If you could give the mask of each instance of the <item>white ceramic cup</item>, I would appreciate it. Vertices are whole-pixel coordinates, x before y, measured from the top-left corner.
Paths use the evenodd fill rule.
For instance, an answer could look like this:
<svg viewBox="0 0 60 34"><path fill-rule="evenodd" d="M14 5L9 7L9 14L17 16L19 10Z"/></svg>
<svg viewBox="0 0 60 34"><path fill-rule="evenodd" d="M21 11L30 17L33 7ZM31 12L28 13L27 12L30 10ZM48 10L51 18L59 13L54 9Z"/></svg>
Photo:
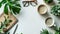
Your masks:
<svg viewBox="0 0 60 34"><path fill-rule="evenodd" d="M49 18L46 18L45 22L46 26L50 27L55 26L56 26L55 23L54 19L51 17L47 17ZM49 26L47 23L47 20L50 19L51 19L52 23L51 22Z"/></svg>
<svg viewBox="0 0 60 34"><path fill-rule="evenodd" d="M46 5L42 4L38 6L38 10L39 14L41 14L42 15L47 13L48 9Z"/></svg>

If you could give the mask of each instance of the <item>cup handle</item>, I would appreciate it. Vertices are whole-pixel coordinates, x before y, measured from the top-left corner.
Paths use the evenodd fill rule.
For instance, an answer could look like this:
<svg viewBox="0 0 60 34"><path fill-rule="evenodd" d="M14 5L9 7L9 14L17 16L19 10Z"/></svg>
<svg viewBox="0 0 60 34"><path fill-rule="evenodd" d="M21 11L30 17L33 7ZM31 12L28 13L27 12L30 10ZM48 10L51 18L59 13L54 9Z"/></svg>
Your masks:
<svg viewBox="0 0 60 34"><path fill-rule="evenodd" d="M52 25L55 27L56 25L57 24Z"/></svg>

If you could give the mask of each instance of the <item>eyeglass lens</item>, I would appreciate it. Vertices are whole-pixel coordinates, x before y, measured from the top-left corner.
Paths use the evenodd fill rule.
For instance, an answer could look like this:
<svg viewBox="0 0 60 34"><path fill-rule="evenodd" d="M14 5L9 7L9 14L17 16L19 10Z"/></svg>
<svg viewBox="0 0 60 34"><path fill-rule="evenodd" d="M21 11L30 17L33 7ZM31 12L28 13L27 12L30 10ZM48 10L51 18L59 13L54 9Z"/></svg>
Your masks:
<svg viewBox="0 0 60 34"><path fill-rule="evenodd" d="M29 2L25 2L24 0L23 5L24 7L28 7L29 6Z"/></svg>

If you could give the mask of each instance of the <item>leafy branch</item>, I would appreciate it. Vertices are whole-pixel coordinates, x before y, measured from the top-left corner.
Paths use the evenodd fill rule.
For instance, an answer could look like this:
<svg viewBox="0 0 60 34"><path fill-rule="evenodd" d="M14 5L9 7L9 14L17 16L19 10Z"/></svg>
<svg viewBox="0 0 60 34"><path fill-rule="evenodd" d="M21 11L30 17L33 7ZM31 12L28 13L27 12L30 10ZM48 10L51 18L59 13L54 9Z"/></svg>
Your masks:
<svg viewBox="0 0 60 34"><path fill-rule="evenodd" d="M60 34L60 26L55 33L56 34Z"/></svg>
<svg viewBox="0 0 60 34"><path fill-rule="evenodd" d="M51 12L53 15L60 16L60 0L56 0L59 2L51 8Z"/></svg>
<svg viewBox="0 0 60 34"><path fill-rule="evenodd" d="M60 34L60 26L58 29L57 26L53 28L55 30L55 34ZM47 31L49 30L44 29L46 30L41 31L41 33L39 34L51 34Z"/></svg>
<svg viewBox="0 0 60 34"><path fill-rule="evenodd" d="M19 3L17 2L20 0L2 0L0 3L0 7L4 4L5 4L4 9L4 13L7 14L8 14L9 9L10 11L10 12L16 15L17 13L18 15L21 9L21 7Z"/></svg>
<svg viewBox="0 0 60 34"><path fill-rule="evenodd" d="M4 15L5 19L2 23L1 21L0 28L0 33L5 32L2 30L8 26L10 22L11 22L13 21L8 18L10 17L5 17Z"/></svg>
<svg viewBox="0 0 60 34"><path fill-rule="evenodd" d="M60 5L54 5L51 10L51 13L54 15L59 16L60 14Z"/></svg>

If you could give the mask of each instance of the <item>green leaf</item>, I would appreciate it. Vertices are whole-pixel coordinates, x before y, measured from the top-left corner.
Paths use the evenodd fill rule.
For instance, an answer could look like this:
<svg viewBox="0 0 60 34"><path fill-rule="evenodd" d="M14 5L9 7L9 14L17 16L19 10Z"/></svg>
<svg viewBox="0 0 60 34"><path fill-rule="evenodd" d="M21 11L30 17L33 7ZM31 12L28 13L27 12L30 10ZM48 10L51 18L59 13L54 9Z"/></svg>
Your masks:
<svg viewBox="0 0 60 34"><path fill-rule="evenodd" d="M14 5L20 7L22 6L19 4Z"/></svg>
<svg viewBox="0 0 60 34"><path fill-rule="evenodd" d="M0 9L2 5L2 2L0 2Z"/></svg>
<svg viewBox="0 0 60 34"><path fill-rule="evenodd" d="M19 0L14 0L14 2L21 1Z"/></svg>
<svg viewBox="0 0 60 34"><path fill-rule="evenodd" d="M16 0L12 1L10 0L9 3L14 4L18 3L19 2L16 2L20 0Z"/></svg>
<svg viewBox="0 0 60 34"><path fill-rule="evenodd" d="M57 0L59 1L60 1L60 0Z"/></svg>
<svg viewBox="0 0 60 34"><path fill-rule="evenodd" d="M2 5L2 4L6 3L6 0L2 0L0 3L0 9Z"/></svg>
<svg viewBox="0 0 60 34"><path fill-rule="evenodd" d="M4 13L8 15L8 8L7 3L4 8Z"/></svg>
<svg viewBox="0 0 60 34"><path fill-rule="evenodd" d="M55 34L59 34L59 32L55 32Z"/></svg>
<svg viewBox="0 0 60 34"><path fill-rule="evenodd" d="M51 9L51 13L54 15L59 16L60 14L60 5L54 5Z"/></svg>
<svg viewBox="0 0 60 34"><path fill-rule="evenodd" d="M5 32L5 34L10 34L10 32Z"/></svg>
<svg viewBox="0 0 60 34"><path fill-rule="evenodd" d="M13 21L11 20L9 20L9 23Z"/></svg>
<svg viewBox="0 0 60 34"><path fill-rule="evenodd" d="M2 0L2 4L5 4L6 2L6 0Z"/></svg>
<svg viewBox="0 0 60 34"><path fill-rule="evenodd" d="M54 1L52 0L43 0L47 3L52 3Z"/></svg>
<svg viewBox="0 0 60 34"><path fill-rule="evenodd" d="M20 4L15 3L17 2L13 3L15 2L10 2L9 9L10 7L11 13L15 14L15 15L20 13L21 8L19 7L21 7ZM14 0L17 1L19 0Z"/></svg>
<svg viewBox="0 0 60 34"><path fill-rule="evenodd" d="M12 7L12 9L15 14L19 14L20 10L20 8L14 7Z"/></svg>
<svg viewBox="0 0 60 34"><path fill-rule="evenodd" d="M9 19L9 17L6 18L5 16L5 19L4 24L8 24L9 23L13 21Z"/></svg>
<svg viewBox="0 0 60 34"><path fill-rule="evenodd" d="M19 14L21 9L14 6L10 6L10 11L11 9L14 14Z"/></svg>
<svg viewBox="0 0 60 34"><path fill-rule="evenodd" d="M23 34L22 32L21 34Z"/></svg>
<svg viewBox="0 0 60 34"><path fill-rule="evenodd" d="M11 0L2 0L2 3L0 3L0 7L3 5L1 4L6 4L4 8L4 13L8 15L8 5L10 9L10 12L14 14L19 14L21 9L20 7L21 7L19 3L16 1L21 1L19 0L13 0L15 1ZM18 3L18 4L17 5L17 3Z"/></svg>
<svg viewBox="0 0 60 34"><path fill-rule="evenodd" d="M41 33L39 34L49 34L48 30L44 29L46 30L41 31Z"/></svg>
<svg viewBox="0 0 60 34"><path fill-rule="evenodd" d="M4 32L2 31L4 30L0 29L0 33Z"/></svg>

